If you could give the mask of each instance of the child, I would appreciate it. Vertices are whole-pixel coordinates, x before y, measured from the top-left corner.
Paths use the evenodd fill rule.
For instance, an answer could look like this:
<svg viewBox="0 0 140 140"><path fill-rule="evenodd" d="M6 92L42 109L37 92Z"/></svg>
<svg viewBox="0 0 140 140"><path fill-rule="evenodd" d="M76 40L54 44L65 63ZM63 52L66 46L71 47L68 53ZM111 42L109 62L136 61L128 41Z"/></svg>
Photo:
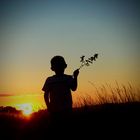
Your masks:
<svg viewBox="0 0 140 140"><path fill-rule="evenodd" d="M61 56L54 56L51 60L51 70L55 72L55 75L48 77L42 89L45 93L44 94L44 98L49 112L55 113L59 112L72 111L72 99L71 90L74 91L77 89L77 79L79 72L79 70L78 69L73 72L73 76L64 74L65 69L67 66L67 65L63 57Z"/></svg>

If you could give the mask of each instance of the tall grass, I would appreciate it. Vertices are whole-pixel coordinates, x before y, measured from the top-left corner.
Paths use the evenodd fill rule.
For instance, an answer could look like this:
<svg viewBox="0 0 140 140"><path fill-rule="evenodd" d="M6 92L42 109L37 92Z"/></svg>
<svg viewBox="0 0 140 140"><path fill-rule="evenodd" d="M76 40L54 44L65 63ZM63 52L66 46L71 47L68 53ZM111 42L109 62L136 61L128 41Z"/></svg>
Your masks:
<svg viewBox="0 0 140 140"><path fill-rule="evenodd" d="M125 103L140 102L140 90L137 88L136 88L129 83L126 85L122 84L118 84L118 82L115 82L115 86L111 86L110 84L105 84L98 87L96 86L91 82L90 83L93 87L93 89L94 93L90 93L85 95L86 96L78 96L76 100L78 100L74 103L74 107L84 106L99 105L109 103L117 104L120 103Z"/></svg>

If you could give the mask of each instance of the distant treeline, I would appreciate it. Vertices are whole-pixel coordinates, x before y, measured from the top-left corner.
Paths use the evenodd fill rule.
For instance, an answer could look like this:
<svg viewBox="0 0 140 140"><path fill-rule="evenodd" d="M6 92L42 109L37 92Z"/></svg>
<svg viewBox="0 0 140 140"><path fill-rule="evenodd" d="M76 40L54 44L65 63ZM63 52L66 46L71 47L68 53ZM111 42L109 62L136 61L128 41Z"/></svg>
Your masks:
<svg viewBox="0 0 140 140"><path fill-rule="evenodd" d="M17 114L21 113L21 110L17 110L15 107L7 106L6 107L0 106L0 113L17 113Z"/></svg>

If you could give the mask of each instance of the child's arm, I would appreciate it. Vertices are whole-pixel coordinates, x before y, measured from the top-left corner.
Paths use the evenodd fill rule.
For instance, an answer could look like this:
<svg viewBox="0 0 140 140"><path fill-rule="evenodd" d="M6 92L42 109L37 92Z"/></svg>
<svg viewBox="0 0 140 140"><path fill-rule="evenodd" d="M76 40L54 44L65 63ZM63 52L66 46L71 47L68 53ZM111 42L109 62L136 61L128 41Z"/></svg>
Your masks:
<svg viewBox="0 0 140 140"><path fill-rule="evenodd" d="M50 106L49 97L49 91L46 90L44 94L44 98L47 106L47 109L50 110Z"/></svg>
<svg viewBox="0 0 140 140"><path fill-rule="evenodd" d="M71 86L72 91L75 91L77 88L78 83L77 78L79 74L79 69L78 69L74 71L73 74L73 81L72 88Z"/></svg>

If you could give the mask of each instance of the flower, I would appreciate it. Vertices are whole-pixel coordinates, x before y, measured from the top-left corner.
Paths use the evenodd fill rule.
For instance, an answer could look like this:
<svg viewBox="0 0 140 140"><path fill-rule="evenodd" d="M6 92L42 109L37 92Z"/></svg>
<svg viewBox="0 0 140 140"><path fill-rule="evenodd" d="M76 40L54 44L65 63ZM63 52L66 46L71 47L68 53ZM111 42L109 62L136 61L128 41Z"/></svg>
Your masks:
<svg viewBox="0 0 140 140"><path fill-rule="evenodd" d="M95 52L94 56L92 56L87 59L85 59L85 55L83 55L80 57L81 61L80 59L81 65L79 68L79 70L84 66L90 66L91 63L92 65L94 60L95 62L98 57L98 54L96 53Z"/></svg>

